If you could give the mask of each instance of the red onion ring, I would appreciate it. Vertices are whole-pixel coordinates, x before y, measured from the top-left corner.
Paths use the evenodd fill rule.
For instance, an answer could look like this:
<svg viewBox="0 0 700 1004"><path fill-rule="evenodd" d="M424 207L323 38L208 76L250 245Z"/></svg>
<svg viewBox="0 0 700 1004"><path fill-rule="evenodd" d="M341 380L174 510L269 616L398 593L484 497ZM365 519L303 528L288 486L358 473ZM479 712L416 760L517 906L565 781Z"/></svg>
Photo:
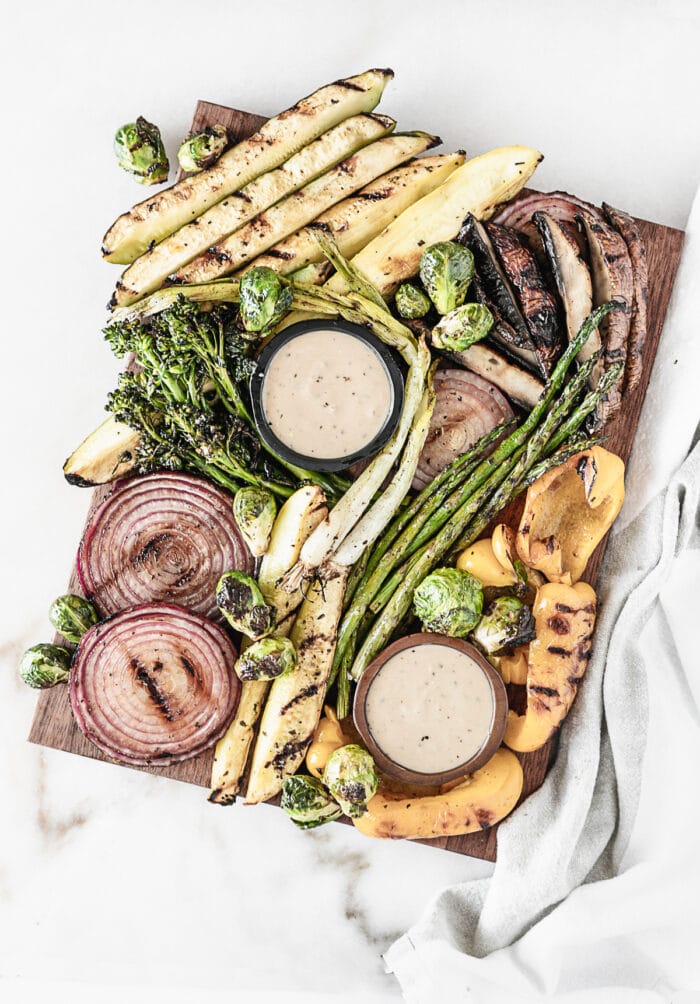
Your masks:
<svg viewBox="0 0 700 1004"><path fill-rule="evenodd" d="M503 207L493 218L493 222L520 231L539 260L543 255L541 239L532 219L534 213L540 211L545 212L558 222L576 242L584 256L586 252L586 241L575 221L575 216L583 212L588 212L597 219L603 220L601 212L597 207L565 192L559 191L544 193L530 191L520 195Z"/></svg>
<svg viewBox="0 0 700 1004"><path fill-rule="evenodd" d="M70 702L77 725L89 740L111 758L133 765L160 765L192 758L215 743L225 730L236 711L241 685L232 669L238 654L226 632L219 626L173 605L149 604L129 609L91 628L82 639L75 655L70 678Z"/></svg>
<svg viewBox="0 0 700 1004"><path fill-rule="evenodd" d="M483 378L467 370L452 368L436 371L434 378L436 401L426 441L420 456L412 487L416 490L426 487L450 462L470 448L483 436L502 422L513 418L513 411L508 401L498 388Z"/></svg>
<svg viewBox="0 0 700 1004"><path fill-rule="evenodd" d="M215 588L220 575L229 570L253 571L253 559L234 521L231 495L202 478L178 473L157 473L121 482L89 518L77 556L78 577L85 594L94 601L103 615L110 615L142 603L157 602L175 603L195 613L220 620L215 598Z"/></svg>

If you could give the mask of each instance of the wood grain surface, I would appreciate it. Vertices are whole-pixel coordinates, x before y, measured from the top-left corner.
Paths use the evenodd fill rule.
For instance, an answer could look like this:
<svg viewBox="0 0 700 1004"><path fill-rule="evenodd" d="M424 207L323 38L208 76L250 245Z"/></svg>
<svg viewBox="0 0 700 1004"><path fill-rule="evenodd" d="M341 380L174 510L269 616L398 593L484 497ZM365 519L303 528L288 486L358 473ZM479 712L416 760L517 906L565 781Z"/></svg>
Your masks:
<svg viewBox="0 0 700 1004"><path fill-rule="evenodd" d="M649 272L648 333L644 356L642 377L634 392L625 397L620 417L605 430L609 438L606 446L627 461L631 451L647 386L661 337L662 329L680 258L684 235L682 231L641 220L639 226L647 248ZM75 724L70 710L67 687L56 687L39 694L29 738L31 742L100 760L109 760L82 735ZM220 123L229 128L236 139L242 139L251 134L266 120L262 117L200 100L197 105L192 128L196 131L207 125ZM497 826L480 833L423 842L460 853L491 860L496 860ZM162 768L137 768L208 788L213 754L211 749L192 760ZM523 766L525 780L522 801L541 785L555 753L555 740L531 754L518 754ZM597 549L588 566L585 579L595 585L605 549L605 539ZM97 489L92 494L90 511L102 501L108 489ZM73 569L69 584L69 591L81 592ZM508 521L518 519L518 501L507 512ZM228 811L211 805L209 811ZM586 192L578 192L579 196L585 198Z"/></svg>

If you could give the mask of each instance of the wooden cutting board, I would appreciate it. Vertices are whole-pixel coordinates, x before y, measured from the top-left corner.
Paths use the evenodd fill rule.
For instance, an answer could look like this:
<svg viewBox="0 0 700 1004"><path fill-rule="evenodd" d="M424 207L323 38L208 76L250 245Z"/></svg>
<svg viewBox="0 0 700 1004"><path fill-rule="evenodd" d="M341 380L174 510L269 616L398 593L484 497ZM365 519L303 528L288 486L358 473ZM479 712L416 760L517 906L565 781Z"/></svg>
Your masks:
<svg viewBox="0 0 700 1004"><path fill-rule="evenodd" d="M649 264L648 332L645 349L643 375L633 394L626 397L621 415L606 431L609 437L606 447L628 460L632 447L647 386L660 340L664 320L679 263L684 234L679 230L640 220L639 227L646 244ZM82 735L74 723L69 704L67 686L40 692L29 737L30 742L101 760L109 760ZM193 130L197 131L208 125L220 123L228 127L237 140L248 137L266 120L262 117L200 100L193 121ZM480 833L425 841L433 845L460 853L491 860L496 860L497 826ZM208 788L213 754L211 750L189 761L162 768L137 768ZM519 754L524 772L523 800L542 784L556 749L555 740L532 754ZM596 551L587 569L586 579L595 585L605 548L604 540ZM92 493L91 509L102 500L107 490L99 489ZM70 592L81 592L73 570L69 585ZM208 811L233 811L211 806Z"/></svg>

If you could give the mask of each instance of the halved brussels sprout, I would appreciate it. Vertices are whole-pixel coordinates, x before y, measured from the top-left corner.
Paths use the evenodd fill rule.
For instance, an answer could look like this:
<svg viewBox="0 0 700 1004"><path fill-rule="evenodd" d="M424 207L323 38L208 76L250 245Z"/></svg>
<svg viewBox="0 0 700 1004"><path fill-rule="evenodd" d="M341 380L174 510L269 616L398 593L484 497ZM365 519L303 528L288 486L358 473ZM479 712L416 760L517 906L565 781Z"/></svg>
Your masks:
<svg viewBox="0 0 700 1004"><path fill-rule="evenodd" d="M240 311L245 330L256 335L260 335L274 327L291 306L293 295L292 287L273 270L265 266L255 266L245 272L240 281L239 290Z"/></svg>
<svg viewBox="0 0 700 1004"><path fill-rule="evenodd" d="M440 315L447 314L464 303L469 286L474 274L474 256L469 249L452 241L436 243L427 248L422 254L419 269L420 277L424 287Z"/></svg>
<svg viewBox="0 0 700 1004"><path fill-rule="evenodd" d="M415 613L423 624L424 630L440 633L452 637L464 637L475 628L482 614L483 602L483 591L481 582L469 572L458 568L445 567L437 569L426 577L415 590L413 600Z"/></svg>
<svg viewBox="0 0 700 1004"><path fill-rule="evenodd" d="M235 670L241 681L254 680L272 680L288 674L295 669L297 661L295 648L291 640L285 637L260 639L245 650L236 662Z"/></svg>
<svg viewBox="0 0 700 1004"><path fill-rule="evenodd" d="M208 126L200 132L185 138L178 151L178 160L181 168L188 173L192 173L200 171L211 166L225 151L229 147L230 143L227 129L221 125Z"/></svg>
<svg viewBox="0 0 700 1004"><path fill-rule="evenodd" d="M99 614L94 604L82 597L75 594L67 594L57 598L52 604L49 610L49 620L56 629L67 641L77 644L85 633L100 620Z"/></svg>
<svg viewBox="0 0 700 1004"><path fill-rule="evenodd" d="M398 288L395 295L395 305L399 316L408 319L418 319L423 317L430 311L431 305L430 299L425 292L412 283L404 282Z"/></svg>
<svg viewBox="0 0 700 1004"><path fill-rule="evenodd" d="M487 306L477 303L468 303L456 308L443 316L436 326L432 329L431 339L432 345L439 349L458 352L463 351L469 347L487 336L494 322L493 315Z"/></svg>
<svg viewBox="0 0 700 1004"><path fill-rule="evenodd" d="M280 806L300 829L314 828L337 818L341 815L341 808L318 779L304 775L293 775L286 778L283 784Z"/></svg>
<svg viewBox="0 0 700 1004"><path fill-rule="evenodd" d="M323 782L346 815L352 818L358 818L367 811L367 803L376 793L378 782L374 760L366 750L355 744L348 744L335 750L329 757L324 771Z"/></svg>
<svg viewBox="0 0 700 1004"><path fill-rule="evenodd" d="M34 688L44 689L68 681L72 657L68 650L56 645L43 643L34 646L25 652L20 661L19 670L22 680L28 685Z"/></svg>
<svg viewBox="0 0 700 1004"><path fill-rule="evenodd" d="M136 178L139 183L148 185L159 184L167 180L169 172L169 162L158 127L139 116L135 122L124 125L116 132L114 140L114 148L119 166Z"/></svg>
<svg viewBox="0 0 700 1004"><path fill-rule="evenodd" d="M236 630L254 640L261 638L270 633L275 625L275 610L267 604L257 582L248 574L237 571L230 571L221 576L218 582L216 592L216 602L227 622Z"/></svg>

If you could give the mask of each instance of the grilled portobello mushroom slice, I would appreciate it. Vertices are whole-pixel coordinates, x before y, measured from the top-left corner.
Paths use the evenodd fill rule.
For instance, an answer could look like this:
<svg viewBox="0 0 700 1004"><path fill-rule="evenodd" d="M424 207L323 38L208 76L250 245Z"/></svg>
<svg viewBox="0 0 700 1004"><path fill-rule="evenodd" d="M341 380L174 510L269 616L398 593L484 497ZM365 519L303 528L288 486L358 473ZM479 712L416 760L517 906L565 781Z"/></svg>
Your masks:
<svg viewBox="0 0 700 1004"><path fill-rule="evenodd" d="M533 222L541 238L542 246L547 256L553 278L563 305L568 339L572 340L593 308L593 295L591 275L577 243L568 230L547 213L542 211L534 213ZM591 335L580 351L577 358L582 363L601 349L601 338L597 329ZM588 380L591 387L596 386L604 370L604 360L600 358Z"/></svg>
<svg viewBox="0 0 700 1004"><path fill-rule="evenodd" d="M485 227L470 213L466 217L456 240L470 248L474 256L479 282L472 281L472 287L478 299L486 304L498 318L500 323L495 324L489 337L500 345L504 351L541 375L545 376L527 325L523 316L512 288L502 268Z"/></svg>
<svg viewBox="0 0 700 1004"><path fill-rule="evenodd" d="M603 321L600 330L605 370L615 362L626 362L631 310L634 297L632 267L626 244L621 235L601 219L582 213L575 217L587 239L591 269L594 308L612 299L625 304L625 309L611 312ZM617 382L610 390L596 412L596 416L602 424L612 419L619 413L621 405L624 371Z"/></svg>
<svg viewBox="0 0 700 1004"><path fill-rule="evenodd" d="M608 220L625 241L630 257L633 276L633 301L628 342L624 389L625 393L634 389L637 385L642 374L644 345L646 340L647 324L648 272L646 248L635 219L629 215L603 202L603 209Z"/></svg>
<svg viewBox="0 0 700 1004"><path fill-rule="evenodd" d="M522 237L515 230L488 222L485 228L499 259L504 272L515 292L531 336L542 371L548 376L564 347L557 301L548 288L544 277L533 254Z"/></svg>

